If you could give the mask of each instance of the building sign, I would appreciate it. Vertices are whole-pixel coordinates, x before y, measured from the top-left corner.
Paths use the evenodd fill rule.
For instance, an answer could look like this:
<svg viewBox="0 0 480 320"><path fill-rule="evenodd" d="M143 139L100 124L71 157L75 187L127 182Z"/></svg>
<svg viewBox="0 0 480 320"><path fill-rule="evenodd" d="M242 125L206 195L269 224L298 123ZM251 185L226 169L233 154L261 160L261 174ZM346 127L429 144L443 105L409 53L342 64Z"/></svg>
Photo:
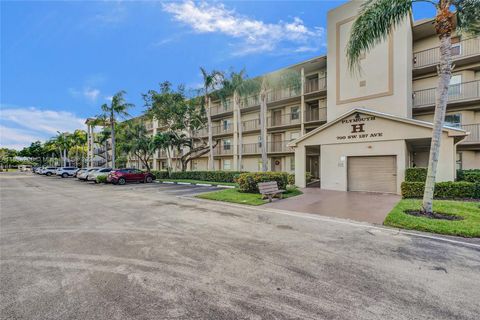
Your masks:
<svg viewBox="0 0 480 320"><path fill-rule="evenodd" d="M368 128L370 123L376 120L376 116L363 116L358 113L353 118L349 119L344 119L340 122L343 124L348 124L348 134L336 137L337 140L359 140L363 139L381 137L383 136L383 132L377 132L369 133L366 131Z"/></svg>

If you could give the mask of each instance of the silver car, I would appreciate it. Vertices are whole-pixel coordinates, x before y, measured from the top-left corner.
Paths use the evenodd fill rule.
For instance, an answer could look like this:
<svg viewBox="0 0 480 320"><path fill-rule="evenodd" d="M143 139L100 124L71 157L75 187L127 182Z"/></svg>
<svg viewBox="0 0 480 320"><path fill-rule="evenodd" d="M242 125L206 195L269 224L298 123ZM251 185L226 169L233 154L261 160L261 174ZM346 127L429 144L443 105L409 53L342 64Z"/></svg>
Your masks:
<svg viewBox="0 0 480 320"><path fill-rule="evenodd" d="M110 168L100 168L100 169L89 172L86 179L88 181L92 181L97 182L97 177L101 175L108 175L109 172L113 170Z"/></svg>
<svg viewBox="0 0 480 320"><path fill-rule="evenodd" d="M77 177L79 180L86 181L89 174L94 171L103 168L95 167L93 168L89 168L83 169L83 171L77 173Z"/></svg>
<svg viewBox="0 0 480 320"><path fill-rule="evenodd" d="M61 167L56 170L56 174L57 176L61 176L63 178L71 177L74 176L74 175L78 169L79 168L73 167Z"/></svg>

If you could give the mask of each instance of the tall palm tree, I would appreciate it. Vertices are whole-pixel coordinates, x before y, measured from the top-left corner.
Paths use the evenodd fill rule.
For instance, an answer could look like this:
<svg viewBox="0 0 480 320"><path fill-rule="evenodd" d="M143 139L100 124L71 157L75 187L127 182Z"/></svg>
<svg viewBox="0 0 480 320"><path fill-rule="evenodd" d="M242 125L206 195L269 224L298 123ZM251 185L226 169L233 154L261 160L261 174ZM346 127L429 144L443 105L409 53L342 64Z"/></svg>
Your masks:
<svg viewBox="0 0 480 320"><path fill-rule="evenodd" d="M84 130L76 129L72 135L72 140L73 144L75 147L74 151L75 153L75 164L78 168L79 161L78 156L78 151L81 151L82 161L83 159L83 154L82 150L83 150L87 142L87 134Z"/></svg>
<svg viewBox="0 0 480 320"><path fill-rule="evenodd" d="M115 126L117 117L123 117L129 116L127 110L135 106L134 105L126 102L124 96L126 93L123 89L115 94L112 98L110 105L106 104L102 104L101 108L104 114L103 114L108 120L110 127L111 132L112 148L112 168L115 168L115 158L116 154L115 143Z"/></svg>
<svg viewBox="0 0 480 320"><path fill-rule="evenodd" d="M58 135L55 138L55 143L59 151L60 156L63 161L63 167L67 166L67 150L69 150L72 144L72 140L71 136L72 135L67 132L61 132L57 131Z"/></svg>
<svg viewBox="0 0 480 320"><path fill-rule="evenodd" d="M301 76L299 72L294 70L283 70L283 71L265 75L257 83L258 92L260 100L260 125L261 131L260 138L262 167L262 171L264 172L268 171L268 162L267 153L268 149L267 140L267 108L268 96L272 89L275 90L288 88L299 92L301 85Z"/></svg>
<svg viewBox="0 0 480 320"><path fill-rule="evenodd" d="M358 71L360 58L363 53L367 52L380 42L386 39L396 26L404 21L412 11L412 4L419 1L428 2L436 8L435 27L440 44L440 58L438 66L438 83L436 91L436 97L434 121L427 175L423 200L423 211L429 213L433 211L433 198L441 140L441 134L444 123L448 94L448 88L452 73L451 42L451 34L457 27L458 31L476 35L480 34L480 0L369 0L363 4L359 14L353 24L347 48L347 58L351 72ZM454 24L454 14L457 14L457 25Z"/></svg>
<svg viewBox="0 0 480 320"><path fill-rule="evenodd" d="M213 154L213 137L211 115L211 104L210 93L218 87L222 83L223 79L223 73L219 71L215 70L209 72L201 66L200 69L203 79L203 88L204 104L206 109L208 130L208 143L210 151L209 152L209 161L208 159L209 166L209 170L215 170Z"/></svg>
<svg viewBox="0 0 480 320"><path fill-rule="evenodd" d="M223 101L228 97L233 96L233 109L237 119L238 137L238 155L237 170L241 172L242 166L242 157L243 151L242 147L243 143L243 127L241 119L241 103L245 101L251 95L257 91L256 81L247 79L246 70L242 70L239 72L231 72L228 78L225 78L223 82L223 88L219 92L220 95Z"/></svg>

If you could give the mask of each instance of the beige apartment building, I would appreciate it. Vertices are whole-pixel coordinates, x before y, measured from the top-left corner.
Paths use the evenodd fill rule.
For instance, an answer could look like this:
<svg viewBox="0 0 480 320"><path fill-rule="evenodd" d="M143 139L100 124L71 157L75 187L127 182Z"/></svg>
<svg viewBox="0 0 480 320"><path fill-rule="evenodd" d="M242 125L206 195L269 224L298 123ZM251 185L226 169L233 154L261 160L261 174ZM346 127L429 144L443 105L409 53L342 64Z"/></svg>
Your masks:
<svg viewBox="0 0 480 320"><path fill-rule="evenodd" d="M269 91L266 115L268 164L269 170L296 173L296 185L303 187L307 185L305 176L308 171L321 188L337 190L390 192L399 193L405 169L412 166L423 167L427 166L431 136L437 78L436 68L439 58L438 41L432 19L413 22L409 17L385 41L378 45L361 59L362 72L353 75L347 68L345 49L352 24L361 2L351 1L328 12L328 40L327 55L316 57L285 68L298 72L302 80L300 88L277 88ZM439 164L438 181L454 180L457 169L480 168L480 39L456 34L453 39L455 68L451 82ZM240 105L242 145L239 141L238 115L231 102L214 101L211 111L213 122L213 137L218 143L214 158L216 170L232 170L257 171L261 170L260 121L259 96L252 96ZM208 170L208 155L194 160L190 170ZM166 155L159 151L151 164L156 169L166 168ZM149 123L146 128L153 134L159 130L156 123ZM207 139L207 130L202 130L196 134ZM241 164L239 158L240 149L242 154Z"/></svg>

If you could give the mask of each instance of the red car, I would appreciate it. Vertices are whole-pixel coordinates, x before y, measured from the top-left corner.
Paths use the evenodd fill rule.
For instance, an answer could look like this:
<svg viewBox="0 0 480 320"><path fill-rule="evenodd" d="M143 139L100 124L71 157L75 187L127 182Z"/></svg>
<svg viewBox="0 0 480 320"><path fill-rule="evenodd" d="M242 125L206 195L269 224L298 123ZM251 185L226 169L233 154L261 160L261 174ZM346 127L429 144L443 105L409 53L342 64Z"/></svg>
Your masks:
<svg viewBox="0 0 480 320"><path fill-rule="evenodd" d="M138 169L130 169L117 169L113 170L108 174L107 178L107 182L115 184L123 185L127 182L141 182L150 183L155 180L155 176L151 173L142 171Z"/></svg>

